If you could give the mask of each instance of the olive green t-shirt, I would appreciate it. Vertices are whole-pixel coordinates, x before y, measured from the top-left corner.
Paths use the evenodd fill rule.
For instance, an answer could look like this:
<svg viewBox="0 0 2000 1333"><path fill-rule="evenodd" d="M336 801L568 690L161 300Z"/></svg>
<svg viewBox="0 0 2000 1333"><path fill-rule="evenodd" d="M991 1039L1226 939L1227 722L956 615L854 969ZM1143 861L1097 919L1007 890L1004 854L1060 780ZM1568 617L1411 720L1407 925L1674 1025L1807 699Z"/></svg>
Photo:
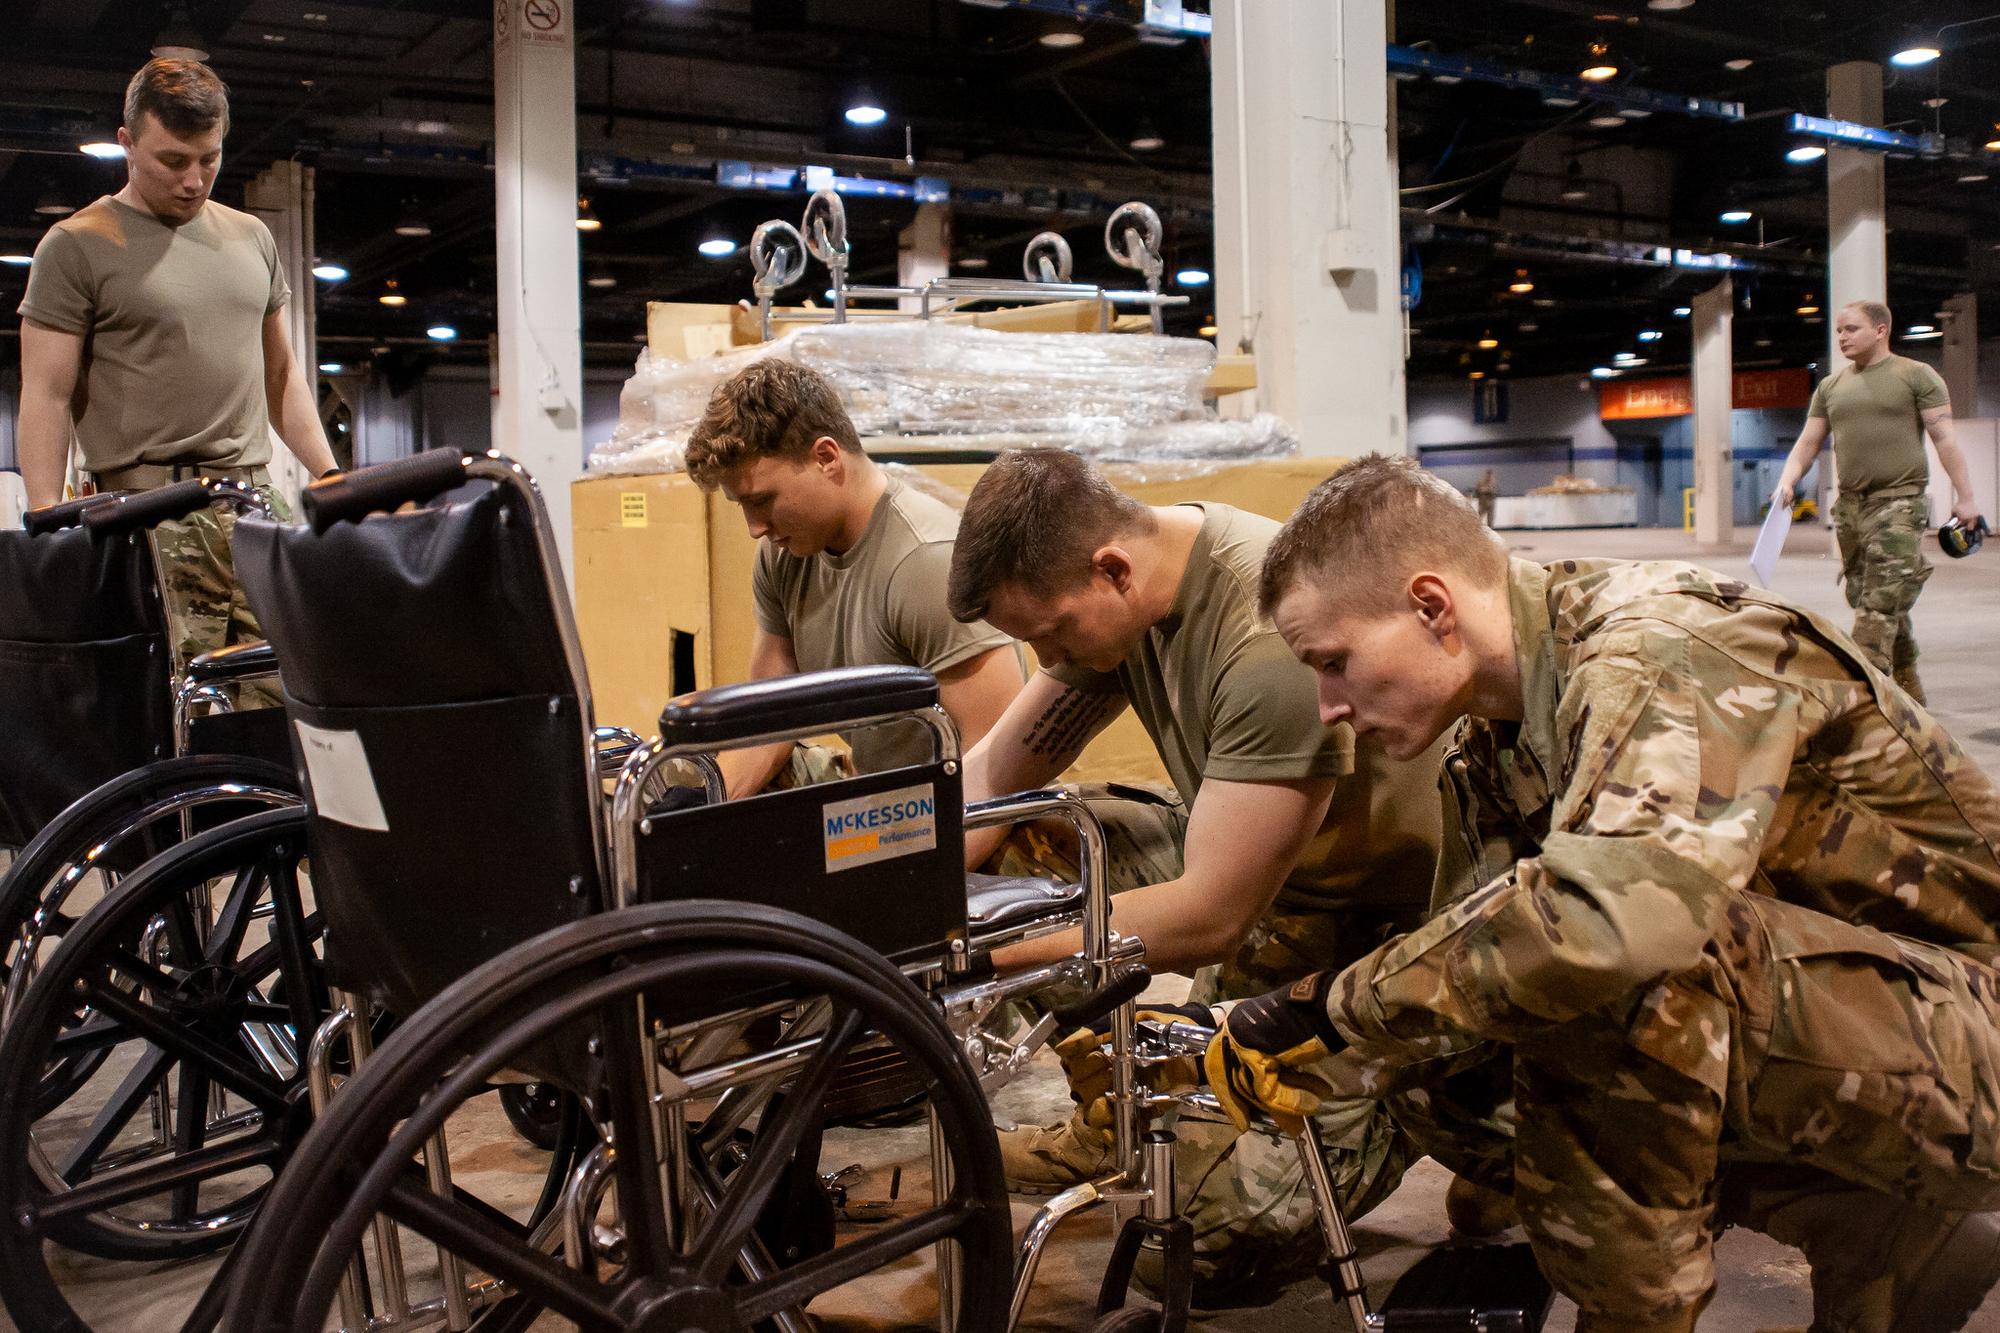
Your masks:
<svg viewBox="0 0 2000 1333"><path fill-rule="evenodd" d="M940 673L988 650L1012 646L1013 641L984 623L960 624L947 611L946 588L959 514L939 499L907 488L891 478L860 540L845 553L800 557L760 541L753 580L756 621L764 631L790 640L795 659L802 672L866 665L909 665ZM857 733L850 738L857 768L865 772L925 762L929 754L929 733L917 724L897 724Z"/></svg>
<svg viewBox="0 0 2000 1333"><path fill-rule="evenodd" d="M210 200L191 221L175 227L107 195L50 228L36 249L20 314L50 328L84 337L83 359L72 400L72 417L85 471L102 472L138 463L196 461L225 466L252 466L270 461L262 340L262 322L291 296L270 231L260 219Z"/></svg>
<svg viewBox="0 0 2000 1333"><path fill-rule="evenodd" d="M1325 822L1296 865L1277 900L1289 910L1363 906L1426 906L1441 828L1435 753L1414 763L1398 764L1357 740L1346 723L1329 729L1318 718L1316 680L1257 609L1256 592L1265 553L1280 524L1224 504L1199 503L1204 517L1170 612L1146 634L1112 673L1065 665L1052 674L1075 690L1123 693L1156 747L1177 792L1192 810L1204 779L1254 783L1329 777L1339 779Z"/></svg>
<svg viewBox="0 0 2000 1333"><path fill-rule="evenodd" d="M1849 364L1820 383L1811 400L1808 417L1826 420L1832 440L1841 491L1861 494L1898 486L1927 486L1928 465L1920 413L1950 404L1947 386L1936 371L1921 362L1893 354L1864 369Z"/></svg>

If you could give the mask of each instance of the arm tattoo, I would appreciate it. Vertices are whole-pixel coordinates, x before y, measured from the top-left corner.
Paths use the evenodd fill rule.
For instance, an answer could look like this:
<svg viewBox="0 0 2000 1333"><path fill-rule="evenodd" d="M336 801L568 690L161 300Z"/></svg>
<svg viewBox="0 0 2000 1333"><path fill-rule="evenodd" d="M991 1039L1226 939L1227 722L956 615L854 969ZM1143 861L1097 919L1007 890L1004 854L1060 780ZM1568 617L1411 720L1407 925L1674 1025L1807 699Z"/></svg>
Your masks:
<svg viewBox="0 0 2000 1333"><path fill-rule="evenodd" d="M1032 723L1024 740L1024 747L1034 756L1051 759L1068 758L1081 750L1104 720L1124 704L1122 695L1115 693L1090 693L1069 689L1058 698Z"/></svg>

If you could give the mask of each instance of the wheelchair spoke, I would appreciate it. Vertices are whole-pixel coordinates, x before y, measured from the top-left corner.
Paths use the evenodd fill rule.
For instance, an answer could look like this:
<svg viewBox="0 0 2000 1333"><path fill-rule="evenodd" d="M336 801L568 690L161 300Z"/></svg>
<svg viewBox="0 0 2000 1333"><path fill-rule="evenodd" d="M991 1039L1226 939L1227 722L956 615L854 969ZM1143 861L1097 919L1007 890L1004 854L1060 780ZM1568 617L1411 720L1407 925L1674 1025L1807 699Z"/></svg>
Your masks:
<svg viewBox="0 0 2000 1333"><path fill-rule="evenodd" d="M63 1182L73 1186L89 1176L99 1156L119 1134L159 1080L170 1058L165 1052L148 1046L108 1101L100 1108L87 1131L72 1147L56 1169Z"/></svg>
<svg viewBox="0 0 2000 1333"><path fill-rule="evenodd" d="M119 948L108 951L107 961L108 965L143 988L162 995L171 995L179 989L181 983L168 972L140 958L126 949Z"/></svg>
<svg viewBox="0 0 2000 1333"><path fill-rule="evenodd" d="M184 1157L205 1146L209 1109L210 1078L197 1063L183 1061L177 1069L174 1138L175 1153ZM187 1220L199 1211L199 1181L190 1181L176 1188L171 1203L171 1216L177 1221Z"/></svg>
<svg viewBox="0 0 2000 1333"><path fill-rule="evenodd" d="M799 1075L768 1122L760 1122L749 1160L730 1177L727 1191L704 1234L693 1263L701 1280L715 1285L724 1281L763 1207L817 1115L850 1047L867 1026L861 1010L849 1008L837 1013L807 1068Z"/></svg>
<svg viewBox="0 0 2000 1333"><path fill-rule="evenodd" d="M48 1197L37 1207L41 1219L55 1219L104 1211L134 1201L177 1190L188 1183L225 1176L257 1166L275 1166L283 1159L284 1149L272 1140L262 1138L206 1148L114 1174Z"/></svg>
<svg viewBox="0 0 2000 1333"><path fill-rule="evenodd" d="M204 933L189 903L187 894L176 893L163 905L160 913L167 927L166 937L172 957L187 967L204 957L203 939Z"/></svg>
<svg viewBox="0 0 2000 1333"><path fill-rule="evenodd" d="M747 1285L738 1299L737 1316L740 1325L746 1327L787 1308L803 1306L817 1295L840 1286L952 1235L965 1225L967 1215L961 1208L948 1205L926 1211L887 1231L874 1233L797 1264L765 1280Z"/></svg>
<svg viewBox="0 0 2000 1333"><path fill-rule="evenodd" d="M310 942L319 932L319 914L304 915L295 863L289 858L280 858L271 875L272 939L240 964L238 971L254 986L272 966L280 967L285 978L285 999L291 1013L291 1022L301 1044L309 1040L322 1015L328 1012L329 1001L322 972L315 964Z"/></svg>
<svg viewBox="0 0 2000 1333"><path fill-rule="evenodd" d="M664 1276L675 1262L665 1216L659 1164L662 1146L655 1140L650 1097L642 1074L645 1060L634 1009L628 1004L615 1004L600 1012L599 1028L604 1038L613 1141L618 1145L613 1171L625 1225L629 1269L648 1278Z"/></svg>
<svg viewBox="0 0 2000 1333"><path fill-rule="evenodd" d="M231 962L240 948L254 908L260 899L269 877L268 861L258 861L239 869L223 907L211 929L204 957L211 964Z"/></svg>
<svg viewBox="0 0 2000 1333"><path fill-rule="evenodd" d="M85 998L101 1012L134 1030L158 1046L187 1060L199 1061L213 1080L266 1111L281 1111L287 1102L284 1089L221 1046L175 1020L171 1015L137 1002L122 993L102 986L91 985Z"/></svg>
<svg viewBox="0 0 2000 1333"><path fill-rule="evenodd" d="M51 1063L115 1046L131 1035L119 1024L105 1020L94 1020L77 1027L66 1029L53 1038L50 1051Z"/></svg>
<svg viewBox="0 0 2000 1333"><path fill-rule="evenodd" d="M587 1327L618 1327L620 1322L607 1289L542 1252L484 1214L438 1195L407 1175L390 1185L382 1203L382 1211L495 1277L500 1278L554 1312Z"/></svg>

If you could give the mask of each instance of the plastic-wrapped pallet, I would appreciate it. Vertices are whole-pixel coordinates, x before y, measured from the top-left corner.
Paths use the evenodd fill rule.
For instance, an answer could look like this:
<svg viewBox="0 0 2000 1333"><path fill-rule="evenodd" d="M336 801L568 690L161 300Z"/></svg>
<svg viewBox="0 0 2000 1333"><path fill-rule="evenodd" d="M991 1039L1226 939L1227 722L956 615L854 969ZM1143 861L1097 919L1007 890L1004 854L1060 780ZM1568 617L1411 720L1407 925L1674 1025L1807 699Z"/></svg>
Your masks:
<svg viewBox="0 0 2000 1333"><path fill-rule="evenodd" d="M774 342L698 361L676 361L641 353L635 374L621 394L620 422L611 441L592 452L591 473L679 471L685 443L716 385L762 356L781 355L820 370L838 386L863 437L917 437L962 448L1067 447L1093 458L1197 467L1204 462L1286 456L1297 452L1296 441L1283 423L1267 415L1241 421L1219 419L1203 402L1203 391L1215 362L1215 348L1206 341L1125 334L1027 334L914 321L815 327Z"/></svg>

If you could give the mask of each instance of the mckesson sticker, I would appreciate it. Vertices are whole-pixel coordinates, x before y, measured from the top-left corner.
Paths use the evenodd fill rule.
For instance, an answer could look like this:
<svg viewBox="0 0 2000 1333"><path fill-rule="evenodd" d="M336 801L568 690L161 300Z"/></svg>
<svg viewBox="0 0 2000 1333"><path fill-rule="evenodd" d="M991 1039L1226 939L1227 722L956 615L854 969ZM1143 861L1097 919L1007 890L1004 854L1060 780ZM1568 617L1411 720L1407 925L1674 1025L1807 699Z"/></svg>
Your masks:
<svg viewBox="0 0 2000 1333"><path fill-rule="evenodd" d="M922 784L823 806L825 869L832 873L936 848L936 805L933 784Z"/></svg>
<svg viewBox="0 0 2000 1333"><path fill-rule="evenodd" d="M295 722L306 767L314 809L320 817L361 829L386 833L389 827L360 736L355 732L316 728L302 722Z"/></svg>

